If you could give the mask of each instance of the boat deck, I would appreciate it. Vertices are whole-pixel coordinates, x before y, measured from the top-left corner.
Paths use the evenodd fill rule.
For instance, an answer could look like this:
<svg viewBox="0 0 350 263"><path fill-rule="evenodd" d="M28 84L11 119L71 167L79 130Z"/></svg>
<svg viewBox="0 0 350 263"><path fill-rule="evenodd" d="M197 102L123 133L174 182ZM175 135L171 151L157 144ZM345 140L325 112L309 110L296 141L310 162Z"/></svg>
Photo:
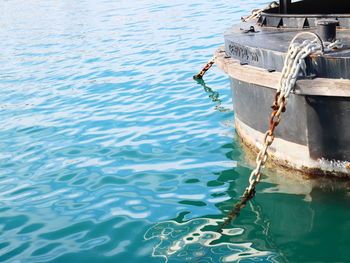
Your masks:
<svg viewBox="0 0 350 263"><path fill-rule="evenodd" d="M289 45L291 41L297 33L308 31L313 33L317 29L278 28L260 27L253 22L246 22L232 27L225 32L225 49L228 56L238 59L242 63L259 67L273 71L281 71L284 63L284 57L288 50ZM323 55L318 56L306 59L307 69L301 73L307 77L338 78L350 79L350 71L347 69L350 68L350 29L337 29L337 39L341 40L343 48L329 52ZM254 27L255 32L249 32L251 27Z"/></svg>

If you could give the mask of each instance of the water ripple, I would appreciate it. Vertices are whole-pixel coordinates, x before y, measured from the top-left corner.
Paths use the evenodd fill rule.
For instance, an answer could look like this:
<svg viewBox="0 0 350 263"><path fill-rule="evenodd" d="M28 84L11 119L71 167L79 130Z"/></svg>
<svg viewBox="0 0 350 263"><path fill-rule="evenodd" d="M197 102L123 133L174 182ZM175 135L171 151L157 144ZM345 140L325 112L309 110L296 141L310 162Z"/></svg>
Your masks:
<svg viewBox="0 0 350 263"><path fill-rule="evenodd" d="M2 56L0 62L1 97L0 140L0 262L92 262L164 262L164 258L171 262L188 262L205 250L207 262L222 260L239 262L283 260L284 254L289 256L291 249L287 248L281 252L280 247L290 243L290 232L283 232L278 225L269 232L270 224L257 205L247 210L247 214L230 233L224 233L218 244L208 244L205 236L198 237L194 224L198 222L203 225L202 233L217 238L211 224L222 219L243 189L250 170L242 160L240 145L233 133L231 97L228 80L215 66L206 77L209 84L193 82L192 76L223 42L222 32L261 3L255 0L234 3L230 1L203 2L198 0L155 3L151 1L49 1L38 0L20 1L1 1L0 31ZM303 215L302 227L293 226L295 237L306 236L306 232L327 224L323 206L311 206L298 196L285 200L280 195L272 212L267 206L266 214L296 211ZM334 211L339 222L345 222L346 198L341 191L334 194L340 208ZM340 223L332 228L335 234L348 230L348 224ZM348 256L334 247L339 263ZM267 189L260 200L270 200L269 187L275 189L266 182ZM180 240L190 235L197 241L184 244ZM174 246L176 242L179 249L169 254L167 250ZM315 254L309 253L311 259L319 261ZM307 241L317 241L312 235ZM170 248L162 245L171 241ZM323 227L314 233L322 233ZM292 209L290 203L297 203Z"/></svg>

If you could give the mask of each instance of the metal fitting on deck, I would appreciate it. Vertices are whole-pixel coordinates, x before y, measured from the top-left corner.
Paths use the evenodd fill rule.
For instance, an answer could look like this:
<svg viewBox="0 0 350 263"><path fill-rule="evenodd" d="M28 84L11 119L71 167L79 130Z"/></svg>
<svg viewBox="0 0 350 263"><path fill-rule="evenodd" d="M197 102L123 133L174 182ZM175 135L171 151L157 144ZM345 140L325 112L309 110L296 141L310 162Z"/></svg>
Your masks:
<svg viewBox="0 0 350 263"><path fill-rule="evenodd" d="M332 19L323 19L318 21L317 22L317 34L319 35L323 42L334 42L336 39L336 28L339 23L339 21Z"/></svg>

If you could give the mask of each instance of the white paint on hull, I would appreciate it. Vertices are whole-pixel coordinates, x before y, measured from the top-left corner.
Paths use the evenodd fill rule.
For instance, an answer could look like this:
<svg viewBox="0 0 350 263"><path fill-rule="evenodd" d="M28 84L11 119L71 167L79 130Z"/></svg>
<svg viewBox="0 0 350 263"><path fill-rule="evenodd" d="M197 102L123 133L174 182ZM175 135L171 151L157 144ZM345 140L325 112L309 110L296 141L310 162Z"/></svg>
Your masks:
<svg viewBox="0 0 350 263"><path fill-rule="evenodd" d="M268 150L269 156L273 161L289 168L296 169L304 172L308 171L311 173L321 173L342 176L350 176L349 162L319 159L320 160L314 160L310 158L308 146L297 144L280 138L276 138ZM235 127L238 134L242 139L244 143L253 148L260 150L263 145L264 134L252 128L235 117Z"/></svg>

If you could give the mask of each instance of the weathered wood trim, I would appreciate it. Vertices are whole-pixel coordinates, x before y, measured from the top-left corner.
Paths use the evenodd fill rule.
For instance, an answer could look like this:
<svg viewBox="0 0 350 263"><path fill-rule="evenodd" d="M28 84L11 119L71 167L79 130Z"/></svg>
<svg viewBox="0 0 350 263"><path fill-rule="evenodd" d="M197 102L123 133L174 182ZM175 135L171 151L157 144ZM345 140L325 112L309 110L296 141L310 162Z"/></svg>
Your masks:
<svg viewBox="0 0 350 263"><path fill-rule="evenodd" d="M242 81L266 87L273 89L277 89L279 81L281 77L281 72L269 72L264 69L248 65L241 65L239 60L232 58L225 58L227 53L223 52L224 48L222 45L215 53L216 57L215 62L218 67L232 78ZM325 96L340 97L350 97L350 79L340 79L318 78L310 80L303 79L297 80L295 89L293 93L299 95Z"/></svg>

